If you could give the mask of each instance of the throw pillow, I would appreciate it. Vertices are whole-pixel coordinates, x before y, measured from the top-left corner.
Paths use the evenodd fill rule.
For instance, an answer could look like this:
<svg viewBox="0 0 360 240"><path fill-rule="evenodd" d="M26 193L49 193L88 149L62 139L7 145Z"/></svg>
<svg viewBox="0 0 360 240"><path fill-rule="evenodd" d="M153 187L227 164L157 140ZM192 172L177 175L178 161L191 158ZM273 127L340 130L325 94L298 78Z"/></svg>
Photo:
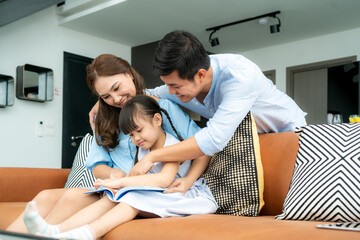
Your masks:
<svg viewBox="0 0 360 240"><path fill-rule="evenodd" d="M277 216L276 219L302 220L331 221L334 222L351 222L360 221L360 124L352 123L353 124L317 125L309 125L302 128L299 140L299 149L289 190L283 205L283 213Z"/></svg>
<svg viewBox="0 0 360 240"><path fill-rule="evenodd" d="M95 177L93 175L92 171L88 170L85 166L84 164L88 155L89 150L92 142L93 137L92 135L88 133L82 140L77 151L73 164L73 165L69 174L65 185L65 188L72 188L76 187L87 188L92 188L93 186L93 182L95 181Z"/></svg>
<svg viewBox="0 0 360 240"><path fill-rule="evenodd" d="M260 155L260 148L257 130L255 122L250 112L249 112L237 129L228 144L224 149L213 156L206 170L202 175L210 189L219 207L216 213L221 214L249 216L258 216L261 209L264 204L263 197L264 184L263 183L263 170Z"/></svg>

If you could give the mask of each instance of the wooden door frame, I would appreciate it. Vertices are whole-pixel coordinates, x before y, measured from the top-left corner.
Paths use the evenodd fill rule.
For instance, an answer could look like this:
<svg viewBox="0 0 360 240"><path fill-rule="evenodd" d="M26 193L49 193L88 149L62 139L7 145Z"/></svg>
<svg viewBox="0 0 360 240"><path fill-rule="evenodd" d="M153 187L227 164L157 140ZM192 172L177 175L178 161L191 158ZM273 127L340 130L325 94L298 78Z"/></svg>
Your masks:
<svg viewBox="0 0 360 240"><path fill-rule="evenodd" d="M292 98L294 98L294 75L297 73L301 72L314 70L332 67L335 66L349 63L357 61L357 59L356 55L355 55L347 57L341 58L325 61L318 62L307 64L300 65L289 67L286 68L286 93Z"/></svg>

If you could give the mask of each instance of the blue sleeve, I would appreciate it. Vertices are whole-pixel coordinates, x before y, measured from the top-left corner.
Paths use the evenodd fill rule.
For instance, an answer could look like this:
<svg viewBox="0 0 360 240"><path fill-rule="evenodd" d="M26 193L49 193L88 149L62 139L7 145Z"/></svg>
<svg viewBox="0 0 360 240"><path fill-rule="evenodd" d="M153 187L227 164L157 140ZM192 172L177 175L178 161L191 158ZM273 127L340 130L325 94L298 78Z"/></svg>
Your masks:
<svg viewBox="0 0 360 240"><path fill-rule="evenodd" d="M112 161L109 153L107 152L100 146L96 143L95 137L93 137L92 143L90 148L88 156L86 160L85 165L89 170L93 171L93 168L98 165L101 164L108 165L106 166L113 167Z"/></svg>
<svg viewBox="0 0 360 240"><path fill-rule="evenodd" d="M228 68L222 71L222 77L227 80L223 80L217 98L220 103L216 110L216 111L212 118L207 122L207 126L195 135L196 142L203 153L210 156L222 150L226 146L246 115L250 110L258 97L259 91L255 81L249 81L256 78L256 71L250 71L251 69L245 74L237 72L239 70Z"/></svg>
<svg viewBox="0 0 360 240"><path fill-rule="evenodd" d="M167 86L166 85L162 85L162 86L157 87L153 89L146 89L146 93L150 95L155 96L159 98L164 98L169 99L171 95L168 90Z"/></svg>
<svg viewBox="0 0 360 240"><path fill-rule="evenodd" d="M102 164L109 166L109 167L123 170L126 173L128 173L132 167L134 162L134 158L136 151L136 147L131 141L129 136L122 133L120 133L119 139L119 143L114 149L110 149L110 152L105 151L101 146L97 145L95 138L93 140L89 153L88 157L85 163L85 166L92 171L95 166Z"/></svg>
<svg viewBox="0 0 360 240"><path fill-rule="evenodd" d="M168 113L173 124L175 128L182 138L185 139L189 138L193 136L201 129L188 115L184 113L178 105L166 99L159 99L158 102L161 108L165 109ZM171 126L167 118L164 114L162 114L163 120L163 129L171 134L176 137L176 135Z"/></svg>

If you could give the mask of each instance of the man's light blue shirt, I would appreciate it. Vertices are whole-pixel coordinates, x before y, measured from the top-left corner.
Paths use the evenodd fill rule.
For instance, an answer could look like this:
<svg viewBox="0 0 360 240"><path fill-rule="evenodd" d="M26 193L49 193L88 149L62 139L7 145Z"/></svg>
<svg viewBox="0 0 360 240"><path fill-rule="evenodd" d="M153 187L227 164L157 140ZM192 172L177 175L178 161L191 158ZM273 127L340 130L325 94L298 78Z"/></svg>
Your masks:
<svg viewBox="0 0 360 240"><path fill-rule="evenodd" d="M222 150L227 144L233 135L236 129L250 110L253 114L257 127L259 133L293 131L296 127L306 125L305 118L306 113L303 112L291 98L277 89L270 80L265 77L257 65L240 55L228 54L210 55L213 77L210 90L202 104L195 98L186 103L181 102L175 95L169 94L168 87L164 85L151 90L150 93L155 96L168 99L179 104L204 117L209 119L207 126L200 131L195 136L196 142L204 154L211 155Z"/></svg>
<svg viewBox="0 0 360 240"><path fill-rule="evenodd" d="M118 146L109 152L105 151L101 146L97 145L94 137L85 165L88 168L92 171L94 167L100 164L103 164L113 168L117 168L123 170L126 174L130 171L132 167L134 162L134 158L136 151L136 147L131 141L129 135L125 135L122 133L120 133ZM181 110L179 106L165 99L159 99L158 102L161 108L165 109L168 113L175 128L183 139L186 139L190 137L195 136L193 135L201 129ZM162 126L165 131L175 136L176 135L169 122L166 116L162 113L163 124Z"/></svg>

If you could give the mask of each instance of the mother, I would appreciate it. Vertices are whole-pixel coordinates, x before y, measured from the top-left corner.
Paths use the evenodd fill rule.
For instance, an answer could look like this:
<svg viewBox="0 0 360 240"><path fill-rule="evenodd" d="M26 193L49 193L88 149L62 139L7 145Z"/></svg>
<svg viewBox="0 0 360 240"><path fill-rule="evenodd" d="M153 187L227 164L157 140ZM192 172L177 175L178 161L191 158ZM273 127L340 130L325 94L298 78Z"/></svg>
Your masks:
<svg viewBox="0 0 360 240"><path fill-rule="evenodd" d="M94 137L87 160L85 165L92 170L95 177L98 178L123 177L129 172L134 163L135 147L128 136L123 134L118 128L118 118L122 107L128 100L137 95L144 94L144 83L142 78L128 62L120 58L110 54L103 54L94 59L92 63L87 67L87 83L90 89L98 96L99 108L95 121L95 128ZM57 189L45 190L39 193L34 199L38 207L39 214L50 224L58 224L83 208L93 203L99 199L99 196L82 194L88 190L80 188L67 189ZM167 100L161 99L157 99L160 106L166 110L173 120L174 127L178 130L181 136L186 139L194 135L200 128L175 104ZM182 191L186 191L193 183L203 171L206 167L210 159L207 155L195 160L186 178L178 180L171 185L176 186L181 185ZM23 222L23 213L8 227L7 231L23 232L27 232L26 228ZM172 127L164 115L163 127L165 131L174 134ZM171 191L177 191L174 187Z"/></svg>

